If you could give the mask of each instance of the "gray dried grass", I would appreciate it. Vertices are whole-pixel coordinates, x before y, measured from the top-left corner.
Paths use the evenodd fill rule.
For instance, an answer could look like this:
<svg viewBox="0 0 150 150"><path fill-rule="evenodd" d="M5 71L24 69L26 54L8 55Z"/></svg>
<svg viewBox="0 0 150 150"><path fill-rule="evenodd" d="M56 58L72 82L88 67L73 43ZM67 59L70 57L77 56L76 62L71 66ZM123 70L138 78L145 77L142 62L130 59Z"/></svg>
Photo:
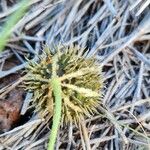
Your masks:
<svg viewBox="0 0 150 150"><path fill-rule="evenodd" d="M9 40L4 52L0 53L0 79L24 68L27 63L24 57L31 56L36 60L37 54L41 53L43 42L52 48L56 45L61 43L66 46L76 44L80 47L89 49L88 57L95 55L103 69L105 80L105 85L103 103L112 115L112 116L107 115L103 116L97 115L94 117L86 120L84 123L88 131L82 133L81 130L76 129L74 125L70 124L70 126L60 129L57 141L56 149L86 149L86 144L90 145L92 150L96 149L127 150L145 149L150 147L150 100L150 14L150 0L123 0L88 0L90 1L80 0L33 0L30 4L30 9L16 25L13 29L13 33ZM30 120L23 125L15 128L10 131L0 135L0 149L24 149L28 150L35 149L46 149L49 132L48 120L39 119L38 114L33 114ZM8 6L8 1L1 0L0 26L2 25L17 8L17 4L11 0L11 5ZM3 72L3 67L7 61L13 55L20 61L20 65ZM21 113L25 114L29 107L30 100L32 96L32 93L27 93ZM19 78L17 82L0 90L1 96L5 92L9 91L21 82L23 78ZM118 132L117 127L121 128L122 133ZM122 134L125 139L120 136Z"/></svg>

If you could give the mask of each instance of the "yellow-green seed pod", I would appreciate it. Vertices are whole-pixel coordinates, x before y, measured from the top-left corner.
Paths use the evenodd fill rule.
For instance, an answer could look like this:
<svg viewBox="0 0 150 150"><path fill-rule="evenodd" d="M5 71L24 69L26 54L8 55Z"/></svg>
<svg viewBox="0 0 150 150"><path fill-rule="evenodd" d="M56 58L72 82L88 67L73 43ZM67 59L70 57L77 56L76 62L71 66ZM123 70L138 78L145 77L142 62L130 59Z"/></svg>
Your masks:
<svg viewBox="0 0 150 150"><path fill-rule="evenodd" d="M86 117L89 117L95 113L97 113L97 109L101 102L101 92L103 85L102 75L101 70L98 63L97 64L94 58L86 58L84 51L76 47L70 48L56 48L56 53L52 54L49 49L44 50L43 54L39 56L38 62L30 62L26 70L27 74L27 78L25 79L25 83L26 89L33 93L33 103L36 109L35 110L39 112L45 117L48 115L53 117L53 108L55 103L50 82L52 75L52 58L55 56L57 60L56 72L58 77L61 82L62 92L62 120L63 124L67 124L70 122L77 124L80 120Z"/></svg>

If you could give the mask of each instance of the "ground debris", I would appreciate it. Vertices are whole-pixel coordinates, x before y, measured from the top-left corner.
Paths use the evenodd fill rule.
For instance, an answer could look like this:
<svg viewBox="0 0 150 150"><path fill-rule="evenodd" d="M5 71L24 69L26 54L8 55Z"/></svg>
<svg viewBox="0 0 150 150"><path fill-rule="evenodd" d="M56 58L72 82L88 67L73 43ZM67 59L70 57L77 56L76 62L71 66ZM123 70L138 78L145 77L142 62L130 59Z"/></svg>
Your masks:
<svg viewBox="0 0 150 150"><path fill-rule="evenodd" d="M18 121L20 117L20 111L23 101L23 94L24 92L22 88L18 88L16 87L10 91L5 97L0 99L0 132L5 132L11 129ZM5 77L3 80L0 81L4 81L0 84L4 86L6 83L7 85L7 81L12 82L12 81L17 79L15 78L20 76L17 75L11 75L11 77L8 77L8 81Z"/></svg>

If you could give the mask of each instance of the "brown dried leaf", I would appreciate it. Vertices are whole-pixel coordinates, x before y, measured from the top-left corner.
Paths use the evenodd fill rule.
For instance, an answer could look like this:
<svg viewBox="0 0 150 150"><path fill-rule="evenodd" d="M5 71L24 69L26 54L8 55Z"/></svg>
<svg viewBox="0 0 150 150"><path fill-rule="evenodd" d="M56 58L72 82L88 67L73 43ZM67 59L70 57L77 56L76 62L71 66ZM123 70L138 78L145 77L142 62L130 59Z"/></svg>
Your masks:
<svg viewBox="0 0 150 150"><path fill-rule="evenodd" d="M20 117L20 111L23 101L23 93L24 93L23 89L19 88L14 88L16 89L11 90L5 99L0 99L0 132L4 132L10 130L18 121Z"/></svg>

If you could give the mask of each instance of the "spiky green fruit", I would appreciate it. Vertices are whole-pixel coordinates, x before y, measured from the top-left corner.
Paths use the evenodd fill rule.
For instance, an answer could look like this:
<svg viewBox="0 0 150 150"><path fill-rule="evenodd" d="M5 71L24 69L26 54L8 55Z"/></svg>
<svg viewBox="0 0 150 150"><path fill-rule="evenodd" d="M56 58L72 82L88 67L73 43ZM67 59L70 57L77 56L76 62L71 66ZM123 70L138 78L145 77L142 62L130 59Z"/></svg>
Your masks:
<svg viewBox="0 0 150 150"><path fill-rule="evenodd" d="M25 82L26 89L33 93L33 103L36 108L35 111L40 112L43 117L48 115L49 117L53 116L53 108L55 103L51 85L52 69L53 57L57 57L57 61L56 72L58 77L61 82L62 92L62 122L68 124L66 123L72 122L76 124L82 119L86 117L89 117L95 113L97 113L97 109L101 101L101 92L103 85L102 77L101 73L101 69L98 63L97 64L94 58L87 59L84 50L80 50L75 47L73 48L56 48L56 53L51 53L49 49L44 50L43 54L39 56L39 62L30 62L26 70L27 76Z"/></svg>

